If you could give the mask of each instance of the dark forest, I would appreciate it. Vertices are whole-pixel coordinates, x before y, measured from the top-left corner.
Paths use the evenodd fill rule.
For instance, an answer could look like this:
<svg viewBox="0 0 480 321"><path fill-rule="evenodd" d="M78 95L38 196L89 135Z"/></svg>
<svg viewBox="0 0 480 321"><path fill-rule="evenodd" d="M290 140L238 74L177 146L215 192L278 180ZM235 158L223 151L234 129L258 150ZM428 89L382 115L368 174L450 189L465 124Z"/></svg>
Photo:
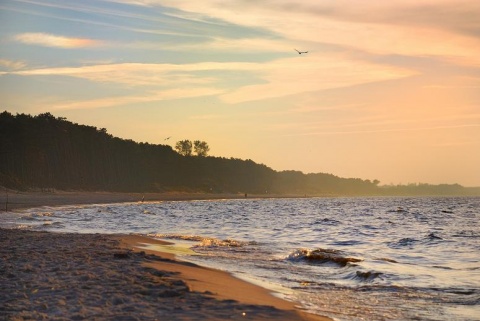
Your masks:
<svg viewBox="0 0 480 321"><path fill-rule="evenodd" d="M262 164L258 164L251 160L204 156L182 156L169 146L140 143L115 137L107 133L106 129L72 123L64 118L55 117L49 113L34 116L23 114L13 115L6 111L0 114L0 186L11 189L24 190L36 189L45 190L57 189L64 190L133 192L178 192L271 194L321 196L392 195L480 195L480 188L466 188L456 184L433 185L425 184L418 184L391 186L380 186L378 180L364 180L356 178L342 178L326 173L305 174L298 171L276 171Z"/></svg>

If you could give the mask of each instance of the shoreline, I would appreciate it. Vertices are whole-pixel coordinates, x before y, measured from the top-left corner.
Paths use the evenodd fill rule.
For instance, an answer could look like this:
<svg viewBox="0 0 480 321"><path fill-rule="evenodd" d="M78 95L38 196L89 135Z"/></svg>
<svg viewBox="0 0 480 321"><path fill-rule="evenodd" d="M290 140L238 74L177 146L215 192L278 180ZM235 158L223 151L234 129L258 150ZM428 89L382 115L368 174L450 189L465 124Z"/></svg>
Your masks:
<svg viewBox="0 0 480 321"><path fill-rule="evenodd" d="M411 197L408 195L359 195L353 196L330 194L315 195L301 194L269 194L215 193L193 193L181 192L147 193L115 192L97 191L93 192L85 191L63 191L59 190L42 192L36 191L30 191L24 192L12 190L0 190L0 212L12 211L45 206L58 206L75 205L98 204L136 202L146 202L179 201L211 200L236 199L272 199L299 198L362 197ZM450 196L446 195L418 195L415 197L457 197L454 195ZM479 197L473 195L468 197Z"/></svg>
<svg viewBox="0 0 480 321"><path fill-rule="evenodd" d="M163 245L171 243L165 241L142 236L128 235L119 238L121 247L140 253L152 254L156 256L164 258L168 262L158 263L160 262L146 263L145 266L174 273L178 273L181 278L189 287L191 291L203 293L216 299L229 301L233 300L240 303L255 306L265 306L272 307L286 316L279 315L273 320L283 320L296 321L331 321L330 318L312 314L303 311L296 307L295 303L277 297L268 289L240 279L234 276L229 272L206 267L177 259L174 254L167 253L156 250L144 248L144 244L161 244Z"/></svg>
<svg viewBox="0 0 480 321"><path fill-rule="evenodd" d="M250 199L289 198L307 198L310 196L302 195L252 194L243 194L239 193L235 194L229 193L188 193L176 192L154 193L91 192L73 191L37 192L7 191L0 191L0 213L6 210L11 211L46 206L58 206L71 205L137 202L180 201L207 200L236 199Z"/></svg>
<svg viewBox="0 0 480 321"><path fill-rule="evenodd" d="M154 320L162 315L155 316L155 311L167 307L175 306L176 311L168 311L169 320L268 320L291 321L324 321L332 319L307 313L296 307L294 303L276 297L267 289L239 279L228 272L207 268L179 260L172 254L143 248L142 244L169 244L167 242L151 238L131 235L107 235L97 234L87 235L73 234L1 229L0 246L5 268L4 273L0 273L0 279L6 286L0 292L0 307L4 306L5 311L0 310L0 317L5 315L7 320L13 320L32 317L35 319L46 315L55 320L50 313L56 313L48 303L53 296L61 306L71 297L84 298L90 289L81 290L82 280L97 279L97 291L106 292L111 296L113 292L119 306L129 313L119 312L123 316L127 315L140 320ZM174 194L165 194L65 192L51 193L16 193L16 197L12 197L12 209L17 210L45 206L132 202L142 201L137 198L145 195L145 201L206 200L211 199L244 198L244 195ZM125 293L132 284L126 282L121 286L112 286L104 282L101 277L91 277L99 270L99 265L91 263L96 253L108 251L108 259L103 259L101 267L105 271L114 270L118 262L125 263L134 260L135 270L125 273L127 277L140 273L140 278L152 278L149 271L154 270L153 274L158 284L151 285L151 281L134 283L140 287L139 293L144 296L139 302L148 301L153 306L147 307L142 303L142 310L132 308L132 304L125 304L134 300ZM63 318L87 319L98 313L99 304L84 304L80 306L74 304L76 310L63 309ZM56 274L46 279L39 277L44 275L46 270L62 269L61 266L69 266L71 273L80 275L80 279L73 279L70 275L64 281ZM57 300L57 294L54 287L49 288L52 282L67 282L73 290L77 284L80 288ZM165 287L163 276L168 276L167 289L150 292L141 288L146 285ZM93 317L99 320L117 318L109 307L103 314ZM100 294L97 298L103 307L116 305ZM38 293L40 288L43 295L38 302L31 299ZM21 283L32 281L33 276L39 289L31 289L34 285ZM85 257L90 264L79 263L76 256ZM17 257L19 252L36 254L21 258ZM177 284L180 289L171 290L173 284ZM155 307L149 315L144 315L151 307ZM11 305L12 300L20 303L20 306ZM196 306L193 310L186 307ZM69 248L65 255L65 246ZM232 315L232 310L238 313ZM40 253L35 252L42 248Z"/></svg>

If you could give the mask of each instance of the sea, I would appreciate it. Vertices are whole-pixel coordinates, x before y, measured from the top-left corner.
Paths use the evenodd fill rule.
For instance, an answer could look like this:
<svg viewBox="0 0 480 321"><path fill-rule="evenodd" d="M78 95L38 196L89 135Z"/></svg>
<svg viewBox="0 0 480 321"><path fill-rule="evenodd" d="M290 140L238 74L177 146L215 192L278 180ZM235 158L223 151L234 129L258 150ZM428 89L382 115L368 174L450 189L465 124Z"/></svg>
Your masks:
<svg viewBox="0 0 480 321"><path fill-rule="evenodd" d="M2 214L1 226L57 232L92 233L134 233L173 242L162 250L175 252L180 259L230 272L240 278L275 291L280 296L295 303L300 308L312 313L327 316L339 321L364 320L480 320L480 197L357 197L353 198L293 198L147 202L34 208L22 212Z"/></svg>

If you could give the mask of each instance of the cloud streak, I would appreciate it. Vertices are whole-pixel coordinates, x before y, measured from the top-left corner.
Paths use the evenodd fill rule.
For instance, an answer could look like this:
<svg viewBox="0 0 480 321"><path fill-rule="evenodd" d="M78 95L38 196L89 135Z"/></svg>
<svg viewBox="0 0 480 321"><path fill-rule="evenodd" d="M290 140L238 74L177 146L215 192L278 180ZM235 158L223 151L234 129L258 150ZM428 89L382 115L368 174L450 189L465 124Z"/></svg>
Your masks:
<svg viewBox="0 0 480 321"><path fill-rule="evenodd" d="M85 79L96 82L118 83L130 86L159 86L178 85L192 83L208 83L214 81L211 77L195 76L195 72L208 71L249 71L261 69L261 64L249 63L206 63L180 64L159 64L137 63L108 64L94 65L78 67L69 67L34 69L10 72L10 73L25 76L67 76Z"/></svg>
<svg viewBox="0 0 480 321"><path fill-rule="evenodd" d="M101 46L103 42L96 40L84 38L79 38L67 37L44 33L22 33L14 36L14 40L21 43L29 45L36 45L40 46L61 48L68 49L74 49L90 47L94 47Z"/></svg>
<svg viewBox="0 0 480 321"><path fill-rule="evenodd" d="M214 88L200 88L178 89L171 89L147 93L143 95L112 97L80 101L61 103L54 104L52 108L56 110L90 109L102 108L132 104L136 104L154 102L169 100L173 100L181 98L183 99L196 97L209 96L217 94L221 91Z"/></svg>
<svg viewBox="0 0 480 321"><path fill-rule="evenodd" d="M261 84L235 87L228 92L224 89L216 92L224 102L232 104L255 100L259 100L333 88L352 86L364 83L396 79L415 75L414 71L394 67L371 64L371 63L340 58L321 56L298 57L292 52L292 58L287 58L265 63L251 63L233 62L229 63L211 62L187 64L152 64L130 63L97 65L77 67L52 68L12 71L11 73L26 76L67 76L85 79L95 82L116 83L131 87L140 86L161 87L180 87L204 85L217 85L220 89L222 82L228 81L226 72L235 71L247 72L265 82ZM199 73L204 71L213 72L211 76L206 77Z"/></svg>
<svg viewBox="0 0 480 321"><path fill-rule="evenodd" d="M255 100L259 100L335 88L347 87L367 83L397 79L416 75L415 71L394 67L378 65L363 61L353 60L346 57L335 57L323 55L289 58L279 60L264 64L262 77L267 83L245 86L237 89L220 97L227 103L237 103Z"/></svg>
<svg viewBox="0 0 480 321"><path fill-rule="evenodd" d="M6 59L0 59L0 66L2 66L8 69L9 70L17 70L26 67L26 63L21 61L14 61Z"/></svg>
<svg viewBox="0 0 480 321"><path fill-rule="evenodd" d="M452 129L476 128L480 128L480 124L464 124L462 125L450 125L442 126L422 127L400 128L376 129L368 129L358 130L344 131L340 130L328 131L324 131L305 133L290 134L282 135L286 137L295 136L316 136L327 135L350 134L366 134L377 133L400 132L425 131Z"/></svg>

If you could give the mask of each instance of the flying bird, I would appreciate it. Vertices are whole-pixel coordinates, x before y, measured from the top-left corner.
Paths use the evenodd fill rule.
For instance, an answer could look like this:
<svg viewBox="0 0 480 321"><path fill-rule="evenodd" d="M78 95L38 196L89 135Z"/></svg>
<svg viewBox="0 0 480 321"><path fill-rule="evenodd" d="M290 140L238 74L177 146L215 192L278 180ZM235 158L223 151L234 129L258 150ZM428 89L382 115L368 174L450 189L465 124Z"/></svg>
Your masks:
<svg viewBox="0 0 480 321"><path fill-rule="evenodd" d="M304 53L305 54L309 52L307 51L300 51L296 49L293 49L299 53L297 54L303 54Z"/></svg>
<svg viewBox="0 0 480 321"><path fill-rule="evenodd" d="M170 139L172 137L170 136L164 139L165 141Z"/></svg>

